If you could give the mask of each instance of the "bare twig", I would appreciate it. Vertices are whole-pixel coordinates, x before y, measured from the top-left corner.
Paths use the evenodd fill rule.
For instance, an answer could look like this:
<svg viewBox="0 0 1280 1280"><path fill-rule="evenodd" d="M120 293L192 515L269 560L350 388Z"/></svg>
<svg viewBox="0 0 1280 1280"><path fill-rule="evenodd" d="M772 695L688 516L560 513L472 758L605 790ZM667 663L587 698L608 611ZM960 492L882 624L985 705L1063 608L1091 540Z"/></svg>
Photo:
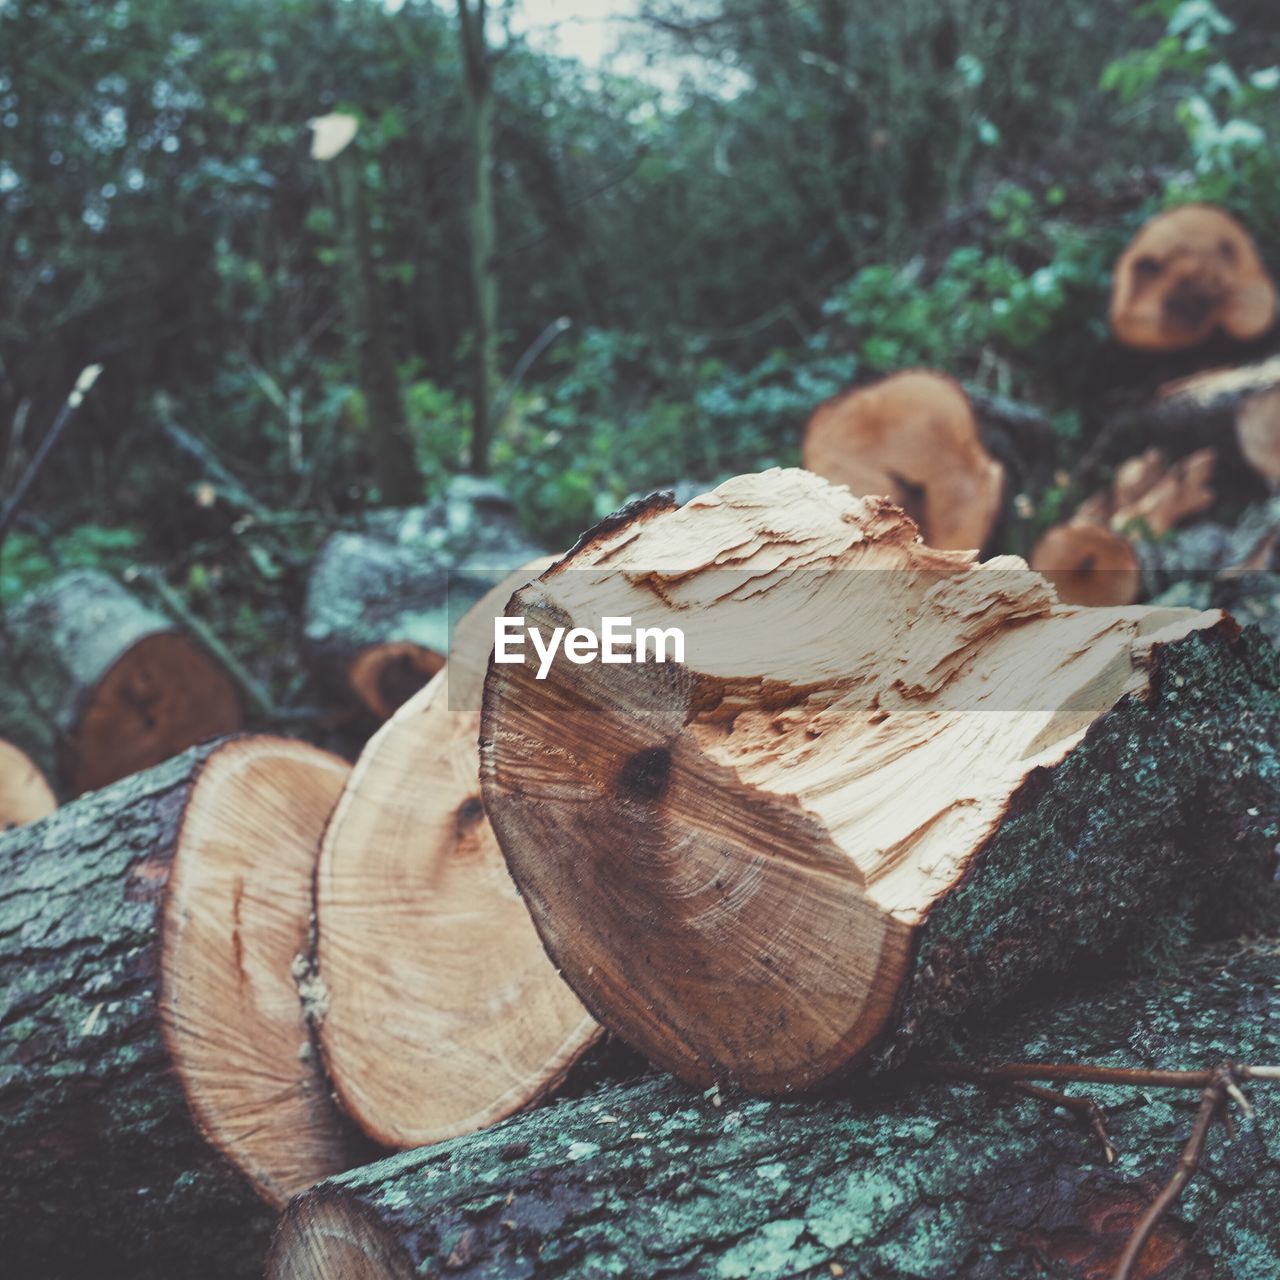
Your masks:
<svg viewBox="0 0 1280 1280"><path fill-rule="evenodd" d="M1139 1221L1129 1239L1113 1273L1112 1280L1131 1280L1137 1262L1148 1240L1165 1214L1178 1199L1198 1168L1212 1123L1216 1115L1223 1109L1229 1087L1235 1084L1235 1068L1225 1065L1214 1073L1215 1079L1204 1088L1192 1133L1178 1161L1173 1174Z"/></svg>
<svg viewBox="0 0 1280 1280"><path fill-rule="evenodd" d="M1015 1091L1027 1096L1067 1110L1075 1115L1099 1143L1105 1163L1110 1167L1117 1159L1117 1151L1107 1131L1104 1114L1100 1106L1091 1098L1071 1095L1026 1082L1015 1082L1010 1087Z"/></svg>
<svg viewBox="0 0 1280 1280"><path fill-rule="evenodd" d="M1011 1063L995 1065L933 1062L924 1064L924 1070L931 1078L959 1080L991 1087L1005 1087L1071 1110L1086 1121L1103 1143L1108 1164L1114 1159L1114 1150L1107 1136L1102 1112L1091 1100L1073 1097L1028 1083L1033 1080L1043 1080L1157 1088L1201 1088L1201 1099L1192 1132L1173 1173L1134 1228L1110 1280L1132 1280L1139 1256L1163 1217L1181 1195L1199 1167L1213 1119L1221 1116L1232 1138L1235 1131L1225 1104L1233 1101L1247 1117L1254 1112L1240 1085L1249 1080L1280 1080L1280 1066L1255 1066L1227 1062L1209 1070L1149 1070L1070 1063Z"/></svg>
<svg viewBox="0 0 1280 1280"><path fill-rule="evenodd" d="M49 428L0 515L0 546L1 548L24 499L32 484L39 474L66 426L96 381L101 371L101 365L90 365L81 372L73 389Z"/></svg>

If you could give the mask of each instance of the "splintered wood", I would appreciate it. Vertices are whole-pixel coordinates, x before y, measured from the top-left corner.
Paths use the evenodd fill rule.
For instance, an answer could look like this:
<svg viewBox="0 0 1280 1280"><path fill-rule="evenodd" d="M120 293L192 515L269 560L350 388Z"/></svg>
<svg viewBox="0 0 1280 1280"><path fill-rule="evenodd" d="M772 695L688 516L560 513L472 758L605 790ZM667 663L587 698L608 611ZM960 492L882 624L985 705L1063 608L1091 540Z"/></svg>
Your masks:
<svg viewBox="0 0 1280 1280"><path fill-rule="evenodd" d="M1247 773L1217 776L1207 762L1214 741L1238 733L1280 731L1274 687L1226 713L1250 658L1233 650L1235 626L1221 614L1135 607L1088 611L1059 605L1050 587L1019 560L933 550L886 500L853 498L848 491L799 470L740 477L677 510L658 501L628 509L587 535L569 555L511 601L528 626L598 626L602 617L627 616L647 626L683 628L686 657L682 664L555 663L542 680L533 664L490 665L481 727L485 807L551 956L585 1003L608 1026L666 1067L699 1084L728 1079L771 1095L824 1080L874 1049L931 1036L966 1011L1115 940L1129 918L1152 909L1179 876L1192 897L1206 869L1193 863L1201 843L1177 828L1178 804L1105 753L1200 777L1196 822L1212 824L1254 791L1270 817L1260 817L1230 855L1262 879L1269 862L1264 829L1278 810L1275 781ZM1185 707L1153 696L1155 674L1167 654L1202 664L1197 693L1222 704L1184 721ZM1143 832L1102 795L1121 785L1130 804L1166 806ZM1085 894L1111 894L1105 912L1086 905Z"/></svg>

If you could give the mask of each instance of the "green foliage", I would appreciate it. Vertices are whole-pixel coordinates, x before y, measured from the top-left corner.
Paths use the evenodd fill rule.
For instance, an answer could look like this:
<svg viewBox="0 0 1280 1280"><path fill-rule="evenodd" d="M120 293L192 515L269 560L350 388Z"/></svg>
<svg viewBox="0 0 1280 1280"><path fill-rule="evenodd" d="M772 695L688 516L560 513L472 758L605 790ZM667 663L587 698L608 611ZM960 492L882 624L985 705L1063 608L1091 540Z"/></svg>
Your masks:
<svg viewBox="0 0 1280 1280"><path fill-rule="evenodd" d="M866 364L883 373L914 366L931 366L972 377L994 359L1007 373L1002 390L1027 390L1021 384L1050 372L1060 360L1063 332L1074 329L1073 348L1097 345L1105 336L1099 322L1114 250L1113 238L1089 233L1049 217L1057 198L1051 192L1041 201L1025 188L1005 185L994 194L987 207L993 223L984 242L955 248L929 279L919 258L904 267L882 264L866 267L832 295L823 309L830 318L846 327Z"/></svg>
<svg viewBox="0 0 1280 1280"><path fill-rule="evenodd" d="M1173 117L1185 133L1192 173L1172 183L1166 197L1171 205L1198 199L1226 204L1257 229L1275 225L1280 209L1280 65L1273 61L1246 67L1239 59L1258 53L1255 48L1232 51L1224 46L1237 27L1211 0L1155 0L1144 11L1165 21L1165 32L1152 46L1131 50L1109 64L1101 77L1101 87L1127 102L1163 89Z"/></svg>
<svg viewBox="0 0 1280 1280"><path fill-rule="evenodd" d="M5 542L0 560L0 602L10 603L39 582L74 569L99 569L118 573L136 561L137 553L143 542L142 531L129 527L106 527L93 524L80 524L59 537L48 539L19 530L11 532Z"/></svg>

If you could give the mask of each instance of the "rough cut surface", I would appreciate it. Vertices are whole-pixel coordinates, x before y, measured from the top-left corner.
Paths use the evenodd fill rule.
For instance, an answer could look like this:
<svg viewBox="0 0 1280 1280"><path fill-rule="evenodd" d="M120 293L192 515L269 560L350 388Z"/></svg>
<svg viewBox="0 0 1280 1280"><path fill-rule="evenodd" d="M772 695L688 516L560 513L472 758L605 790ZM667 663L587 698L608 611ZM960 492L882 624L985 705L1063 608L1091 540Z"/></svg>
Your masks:
<svg viewBox="0 0 1280 1280"><path fill-rule="evenodd" d="M237 730L242 722L238 698L229 676L164 617L143 605L108 574L82 569L64 575L30 593L8 612L0 642L0 730L28 753L62 792L75 796L156 764L196 743Z"/></svg>
<svg viewBox="0 0 1280 1280"><path fill-rule="evenodd" d="M327 1182L293 1202L274 1241L269 1280L352 1280L451 1276L508 1280L596 1276L845 1280L1106 1280L1137 1216L1168 1172L1189 1131L1197 1093L1096 1088L1121 1157L1105 1169L1092 1140L1041 1104L961 1086L922 1084L907 1076L896 1089L855 1101L844 1098L781 1104L725 1096L719 1105L666 1079L616 1086L514 1119L484 1133L395 1157ZM1114 1065L1200 1068L1228 1057L1259 1062L1274 1058L1280 1022L1275 976L1280 944L1270 940L1210 951L1166 978L1128 981L1023 1013L1007 1031L985 1034L977 1047L989 1060L1096 1061ZM1259 1280L1280 1273L1280 1091L1259 1084L1252 1092L1259 1115L1231 1142L1219 1128L1211 1138L1203 1171L1143 1255L1142 1280Z"/></svg>
<svg viewBox="0 0 1280 1280"><path fill-rule="evenodd" d="M700 1085L720 1080L772 1095L815 1085L864 1058L941 1036L959 1020L1046 973L1071 970L1153 918L1205 915L1229 927L1239 901L1222 886L1264 883L1280 823L1280 702L1274 653L1218 614L1140 608L1093 610L1058 606L1045 582L1012 557L977 566L970 555L925 549L900 511L793 470L739 478L678 510L652 503L609 520L509 605L530 626L598 626L601 616L632 616L636 625L684 628L685 662L620 665L554 663L541 681L534 665L490 665L480 743L486 809L549 952L593 1015L656 1061Z"/></svg>

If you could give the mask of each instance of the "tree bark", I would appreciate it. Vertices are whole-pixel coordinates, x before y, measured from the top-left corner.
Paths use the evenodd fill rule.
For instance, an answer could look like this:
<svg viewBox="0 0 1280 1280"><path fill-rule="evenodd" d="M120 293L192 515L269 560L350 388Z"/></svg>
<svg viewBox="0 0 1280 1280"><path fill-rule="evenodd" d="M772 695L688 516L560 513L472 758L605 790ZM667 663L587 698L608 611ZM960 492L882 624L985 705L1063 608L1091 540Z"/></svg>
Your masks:
<svg viewBox="0 0 1280 1280"><path fill-rule="evenodd" d="M324 774L301 789L336 792L346 768L303 744L247 738L200 748L72 803L43 821L0 838L0 1152L7 1173L0 1183L0 1228L7 1266L26 1276L246 1277L258 1274L274 1203L353 1160L307 1048L306 1022L288 966L292 954L305 948L311 870L326 812L301 812L290 801L297 775L262 776L262 759ZM280 825L254 822L269 810L280 813Z"/></svg>
<svg viewBox="0 0 1280 1280"><path fill-rule="evenodd" d="M447 655L454 623L485 591L538 553L520 527L509 499L494 484L459 476L442 497L424 507L375 514L364 532L335 534L323 545L310 578L304 616L304 643L308 663L331 689L364 705L373 715L385 720L440 669Z"/></svg>
<svg viewBox="0 0 1280 1280"><path fill-rule="evenodd" d="M1067 972L1147 926L1233 928L1242 901L1269 877L1280 820L1280 691L1274 651L1221 615L1147 608L1095 610L1059 607L1044 581L1014 560L975 566L972 556L923 548L903 516L882 499L859 500L802 472L775 472L735 479L679 511L651 503L607 520L510 604L528 628L595 626L612 615L648 628L683 627L684 661L625 665L491 662L482 717L481 772L487 814L550 954L588 1009L608 1028L693 1084L734 1083L773 1096L811 1087L860 1065L893 1066L907 1046L938 1042L963 1017L1012 996L1042 974Z"/></svg>
<svg viewBox="0 0 1280 1280"><path fill-rule="evenodd" d="M674 1081L653 1079L612 1087L520 1117L477 1135L394 1157L325 1182L296 1199L282 1221L268 1262L268 1280L326 1280L355 1276L549 1277L609 1275L744 1278L845 1276L849 1280L999 1280L1108 1277L1137 1218L1169 1173L1191 1124L1198 1091L1068 1087L1103 1102L1120 1158L1108 1169L1091 1138L1041 1103L968 1086L923 1082L909 1071L874 1096L780 1104L691 1093ZM1098 1061L1108 1065L1203 1069L1224 1058L1262 1063L1275 1057L1275 941L1209 950L1168 976L1128 980L1026 1009L1006 1030L981 1034L971 1049L987 1061ZM1145 1250L1137 1275L1153 1280L1224 1280L1280 1273L1280 1167L1273 1137L1280 1132L1280 1095L1261 1083L1252 1091L1258 1117L1230 1141L1220 1129L1211 1136L1204 1168Z"/></svg>
<svg viewBox="0 0 1280 1280"><path fill-rule="evenodd" d="M73 796L149 767L202 740L238 730L241 712L234 687L225 673L166 618L141 604L111 577L98 571L73 571L33 591L8 612L0 632L0 656L8 675L0 684L0 732L23 748L48 777L60 780L62 790Z"/></svg>

